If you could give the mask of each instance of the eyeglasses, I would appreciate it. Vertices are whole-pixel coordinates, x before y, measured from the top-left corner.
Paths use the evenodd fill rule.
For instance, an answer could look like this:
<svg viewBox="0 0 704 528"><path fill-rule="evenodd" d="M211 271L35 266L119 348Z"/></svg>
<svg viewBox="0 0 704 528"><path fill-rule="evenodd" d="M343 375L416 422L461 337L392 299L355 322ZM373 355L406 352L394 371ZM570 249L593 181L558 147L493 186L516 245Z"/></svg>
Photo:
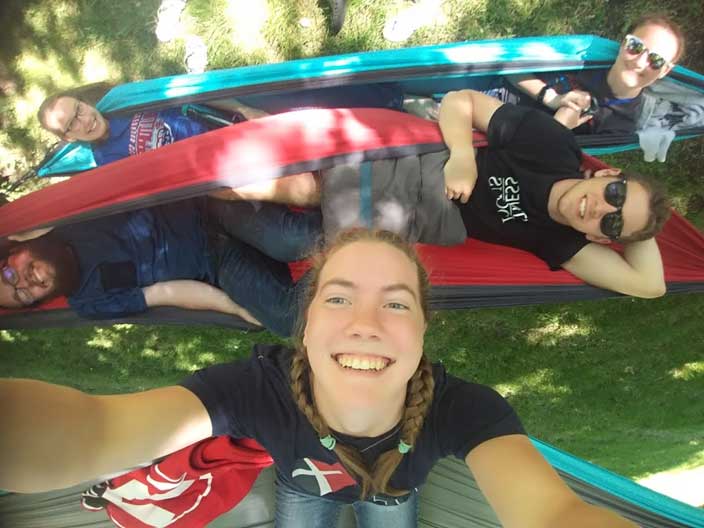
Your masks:
<svg viewBox="0 0 704 528"><path fill-rule="evenodd" d="M83 114L82 110L82 105L81 101L77 101L73 117L69 121L64 131L64 135L74 129L78 120Z"/></svg>
<svg viewBox="0 0 704 528"><path fill-rule="evenodd" d="M629 34L625 36L624 43L624 47L627 53L636 56L640 56L644 53L647 53L647 57L650 68L657 71L665 66L670 66L672 63L666 60L658 53L650 51L639 37Z"/></svg>
<svg viewBox="0 0 704 528"><path fill-rule="evenodd" d="M14 288L16 296L20 303L26 306L32 305L35 301L34 297L28 288L18 288L17 285L19 281L19 276L17 272L14 268L5 265L2 269L2 277L8 284Z"/></svg>
<svg viewBox="0 0 704 528"><path fill-rule="evenodd" d="M600 229L603 234L613 240L618 240L621 235L623 227L623 220L622 209L626 199L627 193L627 187L625 178L607 184L604 190L604 198L606 202L612 206L617 208L617 210L606 214L601 218L600 225Z"/></svg>

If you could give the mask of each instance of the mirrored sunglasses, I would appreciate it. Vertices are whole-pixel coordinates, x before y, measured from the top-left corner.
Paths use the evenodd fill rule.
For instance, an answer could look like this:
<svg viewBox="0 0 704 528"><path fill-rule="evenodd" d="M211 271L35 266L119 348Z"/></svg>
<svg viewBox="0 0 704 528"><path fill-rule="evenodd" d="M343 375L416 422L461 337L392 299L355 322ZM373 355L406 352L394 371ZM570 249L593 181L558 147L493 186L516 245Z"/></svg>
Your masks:
<svg viewBox="0 0 704 528"><path fill-rule="evenodd" d="M660 54L653 52L648 49L640 38L629 34L624 38L624 47L627 53L636 56L640 56L644 53L647 53L647 58L649 66L654 70L658 70L666 66L672 65L671 63L663 58Z"/></svg>

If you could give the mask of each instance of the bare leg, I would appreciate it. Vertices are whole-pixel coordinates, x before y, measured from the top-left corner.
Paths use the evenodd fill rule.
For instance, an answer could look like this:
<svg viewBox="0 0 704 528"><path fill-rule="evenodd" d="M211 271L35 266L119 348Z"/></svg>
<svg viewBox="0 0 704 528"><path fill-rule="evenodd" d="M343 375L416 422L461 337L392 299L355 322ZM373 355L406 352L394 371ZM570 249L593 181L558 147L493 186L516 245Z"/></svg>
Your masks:
<svg viewBox="0 0 704 528"><path fill-rule="evenodd" d="M264 182L259 182L236 188L222 190L213 192L210 196L218 199L229 200L267 201L303 207L316 206L320 204L320 175L312 172L299 173Z"/></svg>

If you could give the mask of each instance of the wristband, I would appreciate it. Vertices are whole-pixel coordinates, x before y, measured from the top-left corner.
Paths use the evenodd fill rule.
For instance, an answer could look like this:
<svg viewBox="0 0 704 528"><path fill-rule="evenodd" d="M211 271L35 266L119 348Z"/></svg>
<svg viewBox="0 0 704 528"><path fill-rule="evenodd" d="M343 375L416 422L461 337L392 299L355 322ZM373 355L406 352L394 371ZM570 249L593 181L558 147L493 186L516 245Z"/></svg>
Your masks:
<svg viewBox="0 0 704 528"><path fill-rule="evenodd" d="M545 105L544 100L544 98L547 92L550 88L549 84L545 84L541 89L538 94L536 100L539 104Z"/></svg>

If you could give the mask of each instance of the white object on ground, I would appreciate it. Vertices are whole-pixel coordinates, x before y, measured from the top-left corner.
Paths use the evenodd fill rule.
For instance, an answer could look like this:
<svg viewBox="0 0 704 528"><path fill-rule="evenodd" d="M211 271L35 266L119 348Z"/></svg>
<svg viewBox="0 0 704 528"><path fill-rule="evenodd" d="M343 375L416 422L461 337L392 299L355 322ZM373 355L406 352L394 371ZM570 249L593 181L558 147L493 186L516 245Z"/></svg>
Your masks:
<svg viewBox="0 0 704 528"><path fill-rule="evenodd" d="M182 28L180 22L181 15L186 5L186 0L162 0L157 13L157 25L155 31L158 40L162 42L169 42L180 35Z"/></svg>
<svg viewBox="0 0 704 528"><path fill-rule="evenodd" d="M667 153L670 146L676 135L674 131L660 128L649 128L638 132L639 144L644 153L644 161L648 162L652 162L656 159L661 162L665 162Z"/></svg>
<svg viewBox="0 0 704 528"><path fill-rule="evenodd" d="M207 53L207 46L203 40L199 37L194 35L189 35L186 39L185 65L188 73L203 73L205 70L208 62Z"/></svg>
<svg viewBox="0 0 704 528"><path fill-rule="evenodd" d="M385 39L393 42L401 42L407 40L417 29L430 24L437 18L440 13L440 8L442 4L442 0L421 0L421 1L401 11L394 17L387 20L383 30L383 35Z"/></svg>
<svg viewBox="0 0 704 528"><path fill-rule="evenodd" d="M640 480L637 483L641 485L695 507L700 507L704 506L704 487L701 482L704 482L704 466L689 470L669 471L656 474Z"/></svg>

